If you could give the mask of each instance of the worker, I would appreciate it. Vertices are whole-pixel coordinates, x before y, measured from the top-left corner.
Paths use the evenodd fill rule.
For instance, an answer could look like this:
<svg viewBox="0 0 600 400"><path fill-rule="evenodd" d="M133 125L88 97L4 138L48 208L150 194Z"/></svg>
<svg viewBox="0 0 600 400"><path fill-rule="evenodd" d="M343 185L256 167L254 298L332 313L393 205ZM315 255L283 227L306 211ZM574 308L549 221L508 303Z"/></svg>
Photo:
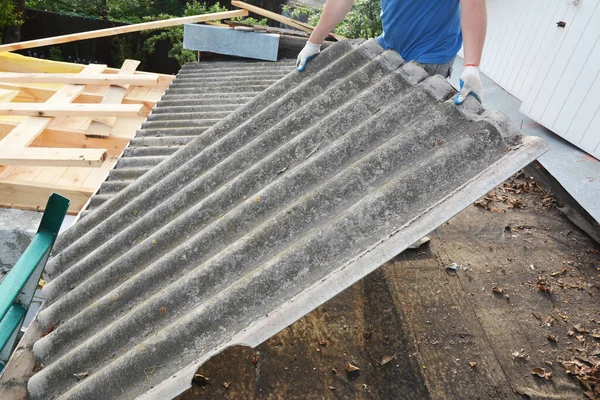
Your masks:
<svg viewBox="0 0 600 400"><path fill-rule="evenodd" d="M421 64L430 75L439 74L447 78L451 76L454 59L464 40L464 64L460 81L460 91L455 98L455 104L462 104L469 94L473 95L478 101L483 102L483 90L479 70L479 65L486 34L487 23L486 0L381 0L381 20L384 32L376 39L384 49L395 49L407 62L414 60ZM329 34L346 16L353 4L353 0L328 0L319 21L297 59L297 69L303 71L308 61L319 54L322 42Z"/></svg>

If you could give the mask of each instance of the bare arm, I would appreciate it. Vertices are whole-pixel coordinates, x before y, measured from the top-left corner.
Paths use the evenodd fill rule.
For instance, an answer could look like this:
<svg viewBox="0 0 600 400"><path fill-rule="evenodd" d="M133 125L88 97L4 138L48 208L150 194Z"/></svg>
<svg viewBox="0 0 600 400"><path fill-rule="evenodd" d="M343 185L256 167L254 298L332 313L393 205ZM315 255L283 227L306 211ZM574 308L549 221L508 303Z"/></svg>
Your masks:
<svg viewBox="0 0 600 400"><path fill-rule="evenodd" d="M463 35L464 51L464 61L465 65L471 64L476 65L480 64L482 52L485 40L487 25L487 17L486 0L460 0L461 6L461 26Z"/></svg>
<svg viewBox="0 0 600 400"><path fill-rule="evenodd" d="M310 36L309 41L315 44L321 44L330 33L346 16L353 4L354 0L328 0L325 6L322 14L316 27Z"/></svg>

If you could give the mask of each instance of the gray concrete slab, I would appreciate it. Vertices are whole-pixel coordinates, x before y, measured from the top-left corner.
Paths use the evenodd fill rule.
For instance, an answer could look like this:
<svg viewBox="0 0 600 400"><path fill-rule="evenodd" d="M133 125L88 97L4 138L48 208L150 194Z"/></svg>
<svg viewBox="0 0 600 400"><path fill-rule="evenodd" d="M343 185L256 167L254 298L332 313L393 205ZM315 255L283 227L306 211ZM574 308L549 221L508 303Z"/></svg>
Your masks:
<svg viewBox="0 0 600 400"><path fill-rule="evenodd" d="M210 52L220 54L271 61L277 61L279 45L279 34L240 31L232 28L228 28L199 24L186 24L184 27L184 36L183 45L185 49Z"/></svg>

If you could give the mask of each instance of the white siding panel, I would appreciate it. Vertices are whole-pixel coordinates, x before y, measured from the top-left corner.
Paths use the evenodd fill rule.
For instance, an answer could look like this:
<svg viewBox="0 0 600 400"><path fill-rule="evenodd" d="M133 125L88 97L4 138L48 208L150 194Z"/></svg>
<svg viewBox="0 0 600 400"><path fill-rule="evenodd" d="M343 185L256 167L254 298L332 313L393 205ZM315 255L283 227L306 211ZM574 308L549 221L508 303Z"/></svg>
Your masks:
<svg viewBox="0 0 600 400"><path fill-rule="evenodd" d="M540 0L534 0L526 4L520 14L520 18L518 24L515 28L515 36L511 46L511 50L506 60L507 64L500 73L497 74L498 77L496 82L505 88L514 70L515 66L522 55L526 44L526 39L533 28L533 21L536 15L535 11L540 5Z"/></svg>
<svg viewBox="0 0 600 400"><path fill-rule="evenodd" d="M573 112L565 107L571 103L578 108L583 98L582 94L587 93L596 74L599 69L600 61L597 57L600 50L598 46L600 35L600 1L593 12L589 14L581 12L577 15L586 15L590 16L586 29L579 37L572 35L571 40L563 42L563 46L572 46L573 51L570 57L560 57L557 61L557 65L553 66L552 72L556 75L560 72L558 81L550 96L551 100L547 102L546 110L541 116L541 120L553 125L560 131L566 132L565 124L571 121L574 116ZM549 75L548 82L552 82L557 77ZM561 72L558 63L565 64L564 68ZM542 103L545 99L538 97L537 102ZM540 91L540 96L544 95Z"/></svg>
<svg viewBox="0 0 600 400"><path fill-rule="evenodd" d="M569 8L564 0L558 0L558 4L551 19L544 21L540 30L541 38L540 44L536 51L530 67L526 74L521 86L518 90L518 98L525 101L528 97L536 79L540 75L540 71L552 61L547 58L552 49L552 45L562 36L564 29L557 27L556 22L560 20L564 20L564 16Z"/></svg>
<svg viewBox="0 0 600 400"><path fill-rule="evenodd" d="M562 20L566 22L566 27L555 33L543 58L538 61L537 75L529 93L523 99L521 111L558 135L563 137L590 154L600 159L600 116L600 47L600 6L598 1L584 0L577 6L569 6Z"/></svg>
<svg viewBox="0 0 600 400"><path fill-rule="evenodd" d="M555 33L546 56L542 59L530 92L523 101L521 111L536 120L540 120L547 106L551 102L562 102L565 98L553 97L559 81L563 75L566 67L582 35L586 28L591 16L590 10L576 7L569 7L564 20L568 22L565 28L558 27ZM597 4L593 4L586 2L595 8Z"/></svg>

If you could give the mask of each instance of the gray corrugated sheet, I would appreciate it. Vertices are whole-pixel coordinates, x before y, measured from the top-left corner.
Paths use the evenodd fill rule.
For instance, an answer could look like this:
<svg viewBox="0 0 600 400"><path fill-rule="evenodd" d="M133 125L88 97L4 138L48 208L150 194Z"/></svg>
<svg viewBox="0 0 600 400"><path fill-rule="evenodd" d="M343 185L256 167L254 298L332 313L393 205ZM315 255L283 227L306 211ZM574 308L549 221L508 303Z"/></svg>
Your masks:
<svg viewBox="0 0 600 400"><path fill-rule="evenodd" d="M255 62L213 62L189 63L184 66L163 97L124 152L116 167L111 172L89 204L89 210L93 210L127 186L150 169L184 146L220 120L250 100L256 95L294 69L295 60L283 60L275 63Z"/></svg>
<svg viewBox="0 0 600 400"><path fill-rule="evenodd" d="M305 73L292 72L148 172L59 237L55 248L58 253L46 268L52 279L44 288L48 303L37 318L44 328L60 320L56 329L34 345L35 353L45 367L30 379L28 388L33 398L169 398L188 387L198 366L227 346L238 344L256 346L405 249L545 151L543 140L520 137L502 115L485 112L473 98L458 108L450 101L456 91L440 76L429 78L417 64L405 64L395 51L384 52L376 42L343 41L332 46L310 62ZM73 373L89 373L80 381Z"/></svg>

